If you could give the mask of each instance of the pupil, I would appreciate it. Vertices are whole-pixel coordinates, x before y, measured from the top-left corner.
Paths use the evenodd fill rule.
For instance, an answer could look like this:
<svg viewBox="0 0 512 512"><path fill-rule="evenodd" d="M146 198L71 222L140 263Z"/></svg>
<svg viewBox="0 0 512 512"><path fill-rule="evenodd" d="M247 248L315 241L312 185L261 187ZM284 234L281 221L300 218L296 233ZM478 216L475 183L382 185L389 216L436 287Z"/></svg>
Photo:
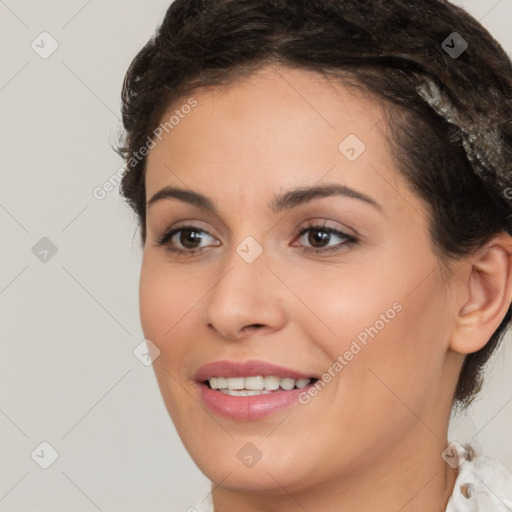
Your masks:
<svg viewBox="0 0 512 512"><path fill-rule="evenodd" d="M328 242L330 237L330 235L328 232L320 230L312 230L310 233L308 242L309 241L313 246L316 246L315 243L320 242L320 244L323 242Z"/></svg>
<svg viewBox="0 0 512 512"><path fill-rule="evenodd" d="M197 241L196 242L201 240L201 236L196 231L189 229L183 229L181 233L180 240L184 247L189 248L195 248L194 242Z"/></svg>

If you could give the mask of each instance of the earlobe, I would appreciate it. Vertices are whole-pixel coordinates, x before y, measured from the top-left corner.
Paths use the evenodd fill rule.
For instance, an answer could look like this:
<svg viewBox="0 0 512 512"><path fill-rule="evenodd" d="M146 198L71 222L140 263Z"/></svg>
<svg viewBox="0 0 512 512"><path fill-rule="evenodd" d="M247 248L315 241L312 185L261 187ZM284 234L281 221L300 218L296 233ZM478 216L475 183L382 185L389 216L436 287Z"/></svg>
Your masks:
<svg viewBox="0 0 512 512"><path fill-rule="evenodd" d="M450 348L460 353L467 354L480 350L489 340L499 326L511 304L512 296L512 237L506 233L502 233L476 252L471 258L471 270L464 293L466 300L459 309L450 343Z"/></svg>

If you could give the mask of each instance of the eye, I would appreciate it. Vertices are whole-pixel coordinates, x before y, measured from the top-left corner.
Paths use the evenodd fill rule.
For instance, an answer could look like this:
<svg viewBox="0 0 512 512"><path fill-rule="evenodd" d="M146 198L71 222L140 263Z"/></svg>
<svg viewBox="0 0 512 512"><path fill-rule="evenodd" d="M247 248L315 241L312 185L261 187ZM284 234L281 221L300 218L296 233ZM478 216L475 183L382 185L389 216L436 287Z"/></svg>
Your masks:
<svg viewBox="0 0 512 512"><path fill-rule="evenodd" d="M193 225L188 225L171 229L165 233L162 237L157 240L157 246L165 246L169 251L181 254L194 254L204 249L206 246L200 246L201 242L208 238L215 239L205 231ZM220 245L218 243L213 245Z"/></svg>
<svg viewBox="0 0 512 512"><path fill-rule="evenodd" d="M358 239L339 230L319 224L308 223L306 227L302 228L298 234L299 240L303 239L299 245L306 252L317 254L323 254L342 250L344 246L349 247L355 245L358 241ZM219 246L220 242L201 245L202 242L207 242L209 238L216 240L205 231L194 225L187 225L174 228L164 233L156 242L156 246L165 246L167 250L178 255L190 256L203 251L210 245ZM330 247L329 243L337 239L342 241ZM303 246L309 243L312 247ZM296 247L296 242L291 246Z"/></svg>
<svg viewBox="0 0 512 512"><path fill-rule="evenodd" d="M311 252L317 254L341 250L343 245L349 247L355 245L358 241L358 239L341 231L325 226L325 222L323 225L316 225L311 223L306 227L301 230L298 235L304 242L309 243L314 247L306 247L303 249L307 252ZM330 247L327 245L335 238L341 239L341 243L338 243Z"/></svg>

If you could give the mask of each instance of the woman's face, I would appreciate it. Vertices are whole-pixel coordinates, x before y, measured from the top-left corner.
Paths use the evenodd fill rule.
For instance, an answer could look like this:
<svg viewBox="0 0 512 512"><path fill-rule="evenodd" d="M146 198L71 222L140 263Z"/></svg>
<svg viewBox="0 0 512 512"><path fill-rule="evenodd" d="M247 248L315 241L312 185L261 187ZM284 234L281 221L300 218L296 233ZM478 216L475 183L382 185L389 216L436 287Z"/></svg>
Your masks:
<svg viewBox="0 0 512 512"><path fill-rule="evenodd" d="M382 106L314 73L284 68L269 68L229 86L202 89L172 106L161 121L176 115L148 154L146 183L147 231L140 281L140 313L144 334L161 350L153 365L166 407L183 442L197 465L211 480L231 489L289 491L301 489L330 479L354 477L385 459L387 466L422 455L422 450L441 447L457 372L447 356L454 300L431 248L425 204L412 193L397 173L383 132L386 128ZM233 396L210 388L203 382L209 377L222 378L212 382L222 388L281 386L279 390L250 396ZM185 191L181 194L172 193L150 200L166 186ZM157 243L168 231L182 227L161 246ZM281 389L290 385L306 386L299 391ZM321 379L308 387L306 377ZM246 380L239 377L268 377Z"/></svg>

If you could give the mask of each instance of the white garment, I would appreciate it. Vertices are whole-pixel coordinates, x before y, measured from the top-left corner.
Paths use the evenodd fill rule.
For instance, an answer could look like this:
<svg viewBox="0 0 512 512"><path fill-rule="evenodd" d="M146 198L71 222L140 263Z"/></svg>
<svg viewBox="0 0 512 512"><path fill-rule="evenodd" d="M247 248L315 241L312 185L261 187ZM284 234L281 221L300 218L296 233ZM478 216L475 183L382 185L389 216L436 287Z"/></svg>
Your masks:
<svg viewBox="0 0 512 512"><path fill-rule="evenodd" d="M448 502L446 512L512 512L512 476L500 460L496 458L482 456L479 445L470 442L463 446L458 443L452 443L464 460L458 469L458 473L453 492Z"/></svg>
<svg viewBox="0 0 512 512"><path fill-rule="evenodd" d="M448 502L446 512L512 512L512 476L500 460L495 458L485 457L480 454L480 448L478 444L470 442L464 445L454 442L449 444L457 453L458 473L452 494ZM189 509L189 512L214 512L211 494L209 494L194 507Z"/></svg>

